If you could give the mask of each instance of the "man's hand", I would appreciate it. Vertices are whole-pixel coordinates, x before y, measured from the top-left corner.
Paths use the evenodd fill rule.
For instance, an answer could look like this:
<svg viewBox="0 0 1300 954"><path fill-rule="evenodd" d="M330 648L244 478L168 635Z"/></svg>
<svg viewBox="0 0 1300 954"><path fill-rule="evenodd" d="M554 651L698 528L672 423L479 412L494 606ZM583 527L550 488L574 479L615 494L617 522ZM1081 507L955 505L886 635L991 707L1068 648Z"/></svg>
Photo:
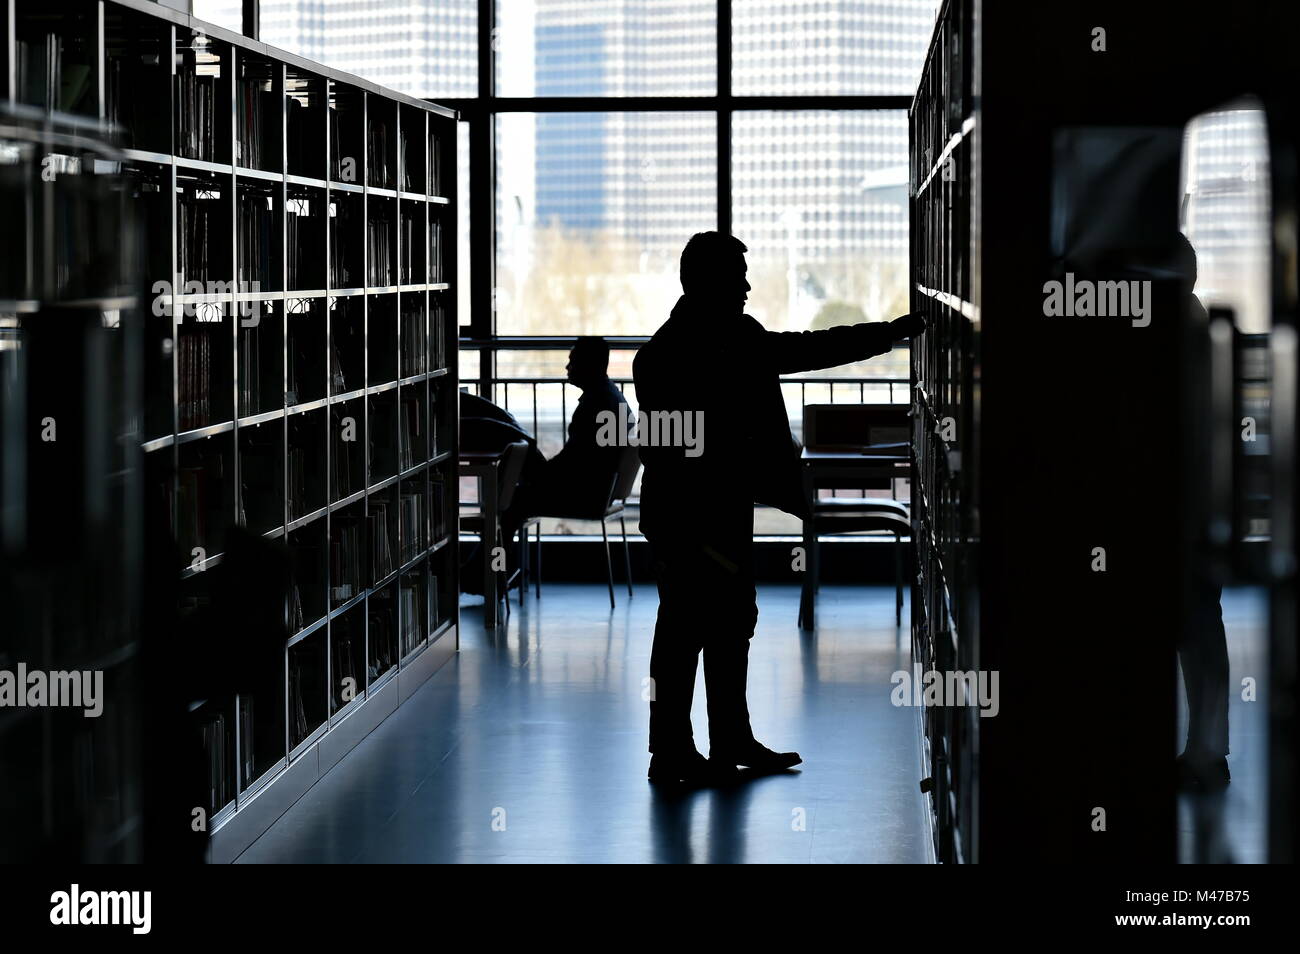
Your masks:
<svg viewBox="0 0 1300 954"><path fill-rule="evenodd" d="M924 316L919 313L910 313L889 322L895 342L918 336L926 330L926 324Z"/></svg>

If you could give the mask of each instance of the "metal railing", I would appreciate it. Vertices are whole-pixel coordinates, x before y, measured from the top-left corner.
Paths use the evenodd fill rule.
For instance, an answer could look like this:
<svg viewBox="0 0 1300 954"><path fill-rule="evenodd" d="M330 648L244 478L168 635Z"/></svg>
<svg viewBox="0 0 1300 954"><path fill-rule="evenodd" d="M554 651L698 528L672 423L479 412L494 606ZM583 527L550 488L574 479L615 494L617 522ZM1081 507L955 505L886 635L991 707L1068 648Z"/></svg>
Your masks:
<svg viewBox="0 0 1300 954"><path fill-rule="evenodd" d="M539 448L549 457L558 452L564 443L570 412L570 390L576 404L578 389L559 376L536 376L532 377L496 377L489 381L494 402L508 411L537 438ZM910 381L905 378L870 376L841 377L806 375L782 377L781 385L794 437L802 440L803 407L810 403L905 403L910 401ZM794 533L795 526L785 527L779 516L774 514L766 518L757 518L756 532L760 535ZM633 378L616 376L610 378L627 396L634 413L637 405ZM463 378L460 383L476 394L483 394L483 378ZM639 477L627 504L635 509L639 502L640 481ZM551 527L548 532L565 532L563 527Z"/></svg>

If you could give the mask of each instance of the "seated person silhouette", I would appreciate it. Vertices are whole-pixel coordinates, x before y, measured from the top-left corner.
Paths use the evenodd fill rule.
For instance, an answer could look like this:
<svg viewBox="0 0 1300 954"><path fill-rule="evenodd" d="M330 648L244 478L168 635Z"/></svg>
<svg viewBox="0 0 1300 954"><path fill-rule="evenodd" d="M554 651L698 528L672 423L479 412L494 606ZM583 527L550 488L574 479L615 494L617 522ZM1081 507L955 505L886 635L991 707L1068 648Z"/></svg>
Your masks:
<svg viewBox="0 0 1300 954"><path fill-rule="evenodd" d="M608 377L609 345L600 337L582 337L571 351L566 369L568 381L583 392L569 422L566 441L561 451L548 461L537 447L536 442L510 413L477 395L461 394L461 447L475 451L497 451L521 439L529 442L528 454L513 501L500 516L504 540L513 541L525 519L534 516L564 516L599 511L606 505L618 468L621 450L617 445L603 446L598 439L602 412L618 413L619 404L626 405L626 399ZM481 550L475 546L462 568L462 591L476 595L481 587ZM507 574L512 576L517 555L513 546L506 545Z"/></svg>
<svg viewBox="0 0 1300 954"><path fill-rule="evenodd" d="M771 505L801 517L807 511L797 446L793 439L780 384L780 375L835 366L890 352L895 342L922 333L925 321L920 315L807 332L770 332L743 311L749 289L744 243L732 236L709 231L692 236L680 257L682 294L668 319L636 356L633 369L642 421L673 414L692 415L700 440L689 447L642 444L641 529L653 550L660 601L650 664L650 780L672 783L718 780L734 774L738 765L772 772L800 763L797 752L774 752L758 742L752 732L746 698L747 658L758 615L754 577L753 528L755 502ZM706 760L694 745L691 716L696 670L703 654L711 754Z"/></svg>
<svg viewBox="0 0 1300 954"><path fill-rule="evenodd" d="M526 474L509 509L502 515L502 527L507 539L512 539L525 518L535 516L565 516L603 511L617 474L622 448L598 440L605 414L612 413L618 421L619 405L627 406L626 398L608 376L609 344L601 337L581 337L571 351L566 369L568 382L581 390L581 396L570 420L565 444L558 454Z"/></svg>

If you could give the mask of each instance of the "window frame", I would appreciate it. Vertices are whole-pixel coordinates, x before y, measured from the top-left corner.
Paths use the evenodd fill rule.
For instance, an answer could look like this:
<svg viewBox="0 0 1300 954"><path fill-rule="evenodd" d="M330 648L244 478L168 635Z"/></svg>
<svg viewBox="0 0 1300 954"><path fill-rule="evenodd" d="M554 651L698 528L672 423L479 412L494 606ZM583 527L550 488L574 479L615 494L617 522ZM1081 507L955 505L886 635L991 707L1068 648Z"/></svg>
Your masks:
<svg viewBox="0 0 1300 954"><path fill-rule="evenodd" d="M495 50L497 0L477 0L477 97L428 99L456 111L469 130L469 188L467 197L470 228L468 255L470 267L468 324L462 318L460 347L479 350L478 378L494 390L497 350L530 346L532 339L497 334L494 305L496 262L495 208L495 128L497 116L504 113L593 112L712 112L716 119L716 187L717 231L731 232L732 118L739 111L855 110L908 111L914 95L732 95L732 0L716 0L716 91L713 95L637 97L497 97ZM256 39L259 33L260 0L243 0L244 34ZM561 336L543 339L552 346L566 347L576 338ZM647 338L620 339L621 343L635 348Z"/></svg>

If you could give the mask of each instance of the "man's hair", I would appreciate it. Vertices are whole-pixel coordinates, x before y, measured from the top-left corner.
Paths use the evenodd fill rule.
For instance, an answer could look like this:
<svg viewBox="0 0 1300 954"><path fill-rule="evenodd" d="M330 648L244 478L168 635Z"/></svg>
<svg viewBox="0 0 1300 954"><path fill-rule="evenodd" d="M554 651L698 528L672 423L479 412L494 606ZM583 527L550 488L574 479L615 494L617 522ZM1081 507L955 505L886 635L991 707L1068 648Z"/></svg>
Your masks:
<svg viewBox="0 0 1300 954"><path fill-rule="evenodd" d="M582 360L584 365L593 369L599 368L602 373L607 373L610 353L609 343L602 337L596 336L582 336L577 339L574 348L574 355Z"/></svg>
<svg viewBox="0 0 1300 954"><path fill-rule="evenodd" d="M685 293L704 288L715 280L719 266L734 256L742 256L749 248L736 237L715 231L695 233L688 241L680 257L680 281Z"/></svg>

